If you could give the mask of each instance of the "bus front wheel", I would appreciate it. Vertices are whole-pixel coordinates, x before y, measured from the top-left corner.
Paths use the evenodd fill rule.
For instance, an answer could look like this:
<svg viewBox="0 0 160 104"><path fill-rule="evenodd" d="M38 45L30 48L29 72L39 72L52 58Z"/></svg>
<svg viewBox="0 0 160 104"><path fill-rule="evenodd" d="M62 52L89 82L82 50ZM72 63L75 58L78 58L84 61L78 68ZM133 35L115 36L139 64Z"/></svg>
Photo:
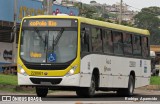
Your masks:
<svg viewBox="0 0 160 104"><path fill-rule="evenodd" d="M46 97L48 93L48 88L36 87L36 93L38 97Z"/></svg>
<svg viewBox="0 0 160 104"><path fill-rule="evenodd" d="M92 75L90 86L91 87L84 88L80 88L77 90L76 91L77 96L82 97L93 97L95 93L96 85L95 81L95 77L96 76Z"/></svg>

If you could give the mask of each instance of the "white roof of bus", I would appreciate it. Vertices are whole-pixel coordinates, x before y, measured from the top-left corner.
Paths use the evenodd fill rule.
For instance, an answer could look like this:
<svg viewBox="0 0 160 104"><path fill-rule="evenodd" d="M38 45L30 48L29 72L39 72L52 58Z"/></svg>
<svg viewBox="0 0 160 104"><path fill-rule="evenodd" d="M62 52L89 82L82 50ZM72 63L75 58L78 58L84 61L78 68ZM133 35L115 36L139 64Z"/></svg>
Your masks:
<svg viewBox="0 0 160 104"><path fill-rule="evenodd" d="M26 18L70 18L77 19L81 22L93 25L96 25L102 27L106 27L111 29L115 29L123 31L131 32L139 34L148 35L150 35L149 31L144 29L135 28L133 27L125 26L117 24L107 22L95 20L87 18L76 16L66 16L62 15L64 16L60 16L46 15L40 15L38 16L33 16L23 17Z"/></svg>

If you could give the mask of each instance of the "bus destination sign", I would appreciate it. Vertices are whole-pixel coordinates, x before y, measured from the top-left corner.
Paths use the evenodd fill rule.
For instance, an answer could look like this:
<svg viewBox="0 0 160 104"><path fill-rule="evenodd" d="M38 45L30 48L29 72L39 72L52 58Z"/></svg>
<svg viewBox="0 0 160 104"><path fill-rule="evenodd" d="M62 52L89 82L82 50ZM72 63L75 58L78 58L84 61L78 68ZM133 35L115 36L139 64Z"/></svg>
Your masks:
<svg viewBox="0 0 160 104"><path fill-rule="evenodd" d="M30 20L28 25L31 27L53 27L57 26L57 22L52 20L47 20L49 21L45 20Z"/></svg>
<svg viewBox="0 0 160 104"><path fill-rule="evenodd" d="M70 19L27 19L23 21L23 27L77 27L78 23L77 24L77 20L73 19L68 20Z"/></svg>

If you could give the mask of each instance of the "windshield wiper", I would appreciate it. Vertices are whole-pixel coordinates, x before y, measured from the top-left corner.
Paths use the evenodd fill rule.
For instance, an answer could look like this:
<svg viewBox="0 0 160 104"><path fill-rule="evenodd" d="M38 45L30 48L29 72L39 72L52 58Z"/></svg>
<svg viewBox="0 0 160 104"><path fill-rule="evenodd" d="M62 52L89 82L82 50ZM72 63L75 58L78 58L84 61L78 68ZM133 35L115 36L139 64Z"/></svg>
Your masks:
<svg viewBox="0 0 160 104"><path fill-rule="evenodd" d="M40 34L38 29L36 28L34 28L36 33L37 33L39 38L43 41L44 45L44 52L46 50L47 44L47 35L45 35L45 39L43 39L43 38Z"/></svg>
<svg viewBox="0 0 160 104"><path fill-rule="evenodd" d="M47 35L45 35L45 39L44 46L44 52L45 52L47 45Z"/></svg>
<svg viewBox="0 0 160 104"><path fill-rule="evenodd" d="M62 27L58 34L55 40L55 42L53 39L54 43L55 46L58 42L64 31L64 27L63 29Z"/></svg>
<svg viewBox="0 0 160 104"><path fill-rule="evenodd" d="M53 38L52 47L53 52L54 50L54 36L53 34Z"/></svg>
<svg viewBox="0 0 160 104"><path fill-rule="evenodd" d="M39 29L38 31L37 28L34 28L36 32L37 33L39 38L43 41L44 44L45 42L45 41L39 33Z"/></svg>

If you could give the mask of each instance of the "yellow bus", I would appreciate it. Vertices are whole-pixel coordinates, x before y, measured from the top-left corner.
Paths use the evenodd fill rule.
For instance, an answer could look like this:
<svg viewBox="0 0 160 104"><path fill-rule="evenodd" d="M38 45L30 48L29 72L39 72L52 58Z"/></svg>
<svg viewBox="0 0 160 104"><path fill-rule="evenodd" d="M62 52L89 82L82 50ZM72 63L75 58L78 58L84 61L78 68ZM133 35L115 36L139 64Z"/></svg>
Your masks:
<svg viewBox="0 0 160 104"><path fill-rule="evenodd" d="M149 42L149 31L111 23L100 21L95 20L82 17L72 16L49 16L46 15L42 16L31 16L23 18L21 24L20 29L17 60L18 72L18 84L20 85L35 86L37 96L43 97L47 96L48 90L52 90L56 89L63 90L71 90L75 91L78 96L88 97L92 97L95 95L95 91L117 91L117 94L129 96L133 95L134 89L138 87L144 86L149 84L150 76L150 71Z"/></svg>

